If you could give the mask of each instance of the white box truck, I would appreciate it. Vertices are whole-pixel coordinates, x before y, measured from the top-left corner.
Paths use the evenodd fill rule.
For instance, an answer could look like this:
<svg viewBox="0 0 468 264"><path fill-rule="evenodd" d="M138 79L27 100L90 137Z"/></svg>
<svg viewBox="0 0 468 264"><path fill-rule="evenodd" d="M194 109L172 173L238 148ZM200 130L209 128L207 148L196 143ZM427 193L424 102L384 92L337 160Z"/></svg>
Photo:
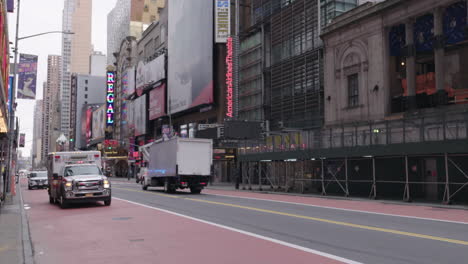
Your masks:
<svg viewBox="0 0 468 264"><path fill-rule="evenodd" d="M149 187L163 186L166 192L175 192L176 189L182 189L189 188L192 193L200 193L203 188L207 185L211 176L212 168L212 139L182 138L177 137L169 140L155 143L149 146L148 168L141 185L144 191Z"/></svg>

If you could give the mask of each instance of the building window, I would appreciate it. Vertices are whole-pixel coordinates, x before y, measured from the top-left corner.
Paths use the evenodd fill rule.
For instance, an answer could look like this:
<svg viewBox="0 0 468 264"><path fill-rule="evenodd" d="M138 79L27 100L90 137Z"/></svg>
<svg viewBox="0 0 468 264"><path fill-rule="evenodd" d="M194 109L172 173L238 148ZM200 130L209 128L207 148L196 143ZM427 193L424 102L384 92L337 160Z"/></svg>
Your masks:
<svg viewBox="0 0 468 264"><path fill-rule="evenodd" d="M358 75L357 73L348 76L348 105L349 107L353 107L358 106L359 102L359 82Z"/></svg>
<svg viewBox="0 0 468 264"><path fill-rule="evenodd" d="M88 80L85 80L85 84L88 84Z"/></svg>
<svg viewBox="0 0 468 264"><path fill-rule="evenodd" d="M85 87L85 91L88 91L88 87Z"/></svg>
<svg viewBox="0 0 468 264"><path fill-rule="evenodd" d="M86 95L85 93L84 98L87 99L88 97L87 93Z"/></svg>

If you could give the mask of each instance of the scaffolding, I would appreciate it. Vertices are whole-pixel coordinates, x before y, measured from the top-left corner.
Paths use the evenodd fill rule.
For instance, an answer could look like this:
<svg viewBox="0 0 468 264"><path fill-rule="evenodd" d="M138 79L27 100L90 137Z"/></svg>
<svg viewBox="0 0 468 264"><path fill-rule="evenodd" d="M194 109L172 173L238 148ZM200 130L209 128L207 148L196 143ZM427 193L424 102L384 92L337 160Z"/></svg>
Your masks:
<svg viewBox="0 0 468 264"><path fill-rule="evenodd" d="M468 203L468 117L467 110L450 112L442 111L438 113L414 115L396 120L388 120L380 122L368 122L367 124L337 125L318 130L290 132L259 142L245 142L239 149L239 165L241 170L243 188L267 188L277 191L292 191L302 193L316 193L324 195L336 195L392 199L400 199L404 201L439 201L445 203Z"/></svg>

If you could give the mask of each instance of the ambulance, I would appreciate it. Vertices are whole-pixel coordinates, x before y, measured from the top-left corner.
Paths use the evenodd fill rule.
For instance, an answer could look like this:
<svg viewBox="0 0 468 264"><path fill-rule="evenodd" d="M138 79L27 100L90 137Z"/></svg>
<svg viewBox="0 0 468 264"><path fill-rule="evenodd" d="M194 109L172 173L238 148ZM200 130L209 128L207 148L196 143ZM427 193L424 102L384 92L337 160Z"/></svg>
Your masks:
<svg viewBox="0 0 468 264"><path fill-rule="evenodd" d="M58 152L50 153L47 160L48 180L49 186L48 190L50 203L54 204L58 203L62 208L66 208L70 203L103 201L106 206L111 205L111 189L109 179L103 174L101 153L98 151L82 151L80 152Z"/></svg>

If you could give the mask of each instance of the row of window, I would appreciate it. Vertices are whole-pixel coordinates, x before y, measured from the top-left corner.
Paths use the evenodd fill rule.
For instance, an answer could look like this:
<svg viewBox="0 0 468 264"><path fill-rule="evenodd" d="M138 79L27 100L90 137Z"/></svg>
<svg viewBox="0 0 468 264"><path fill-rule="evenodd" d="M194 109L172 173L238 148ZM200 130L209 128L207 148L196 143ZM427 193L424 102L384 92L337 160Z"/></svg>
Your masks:
<svg viewBox="0 0 468 264"><path fill-rule="evenodd" d="M261 109L257 109L255 110L247 111L243 111L239 113L239 119L242 120L259 121L263 120L262 110Z"/></svg>

